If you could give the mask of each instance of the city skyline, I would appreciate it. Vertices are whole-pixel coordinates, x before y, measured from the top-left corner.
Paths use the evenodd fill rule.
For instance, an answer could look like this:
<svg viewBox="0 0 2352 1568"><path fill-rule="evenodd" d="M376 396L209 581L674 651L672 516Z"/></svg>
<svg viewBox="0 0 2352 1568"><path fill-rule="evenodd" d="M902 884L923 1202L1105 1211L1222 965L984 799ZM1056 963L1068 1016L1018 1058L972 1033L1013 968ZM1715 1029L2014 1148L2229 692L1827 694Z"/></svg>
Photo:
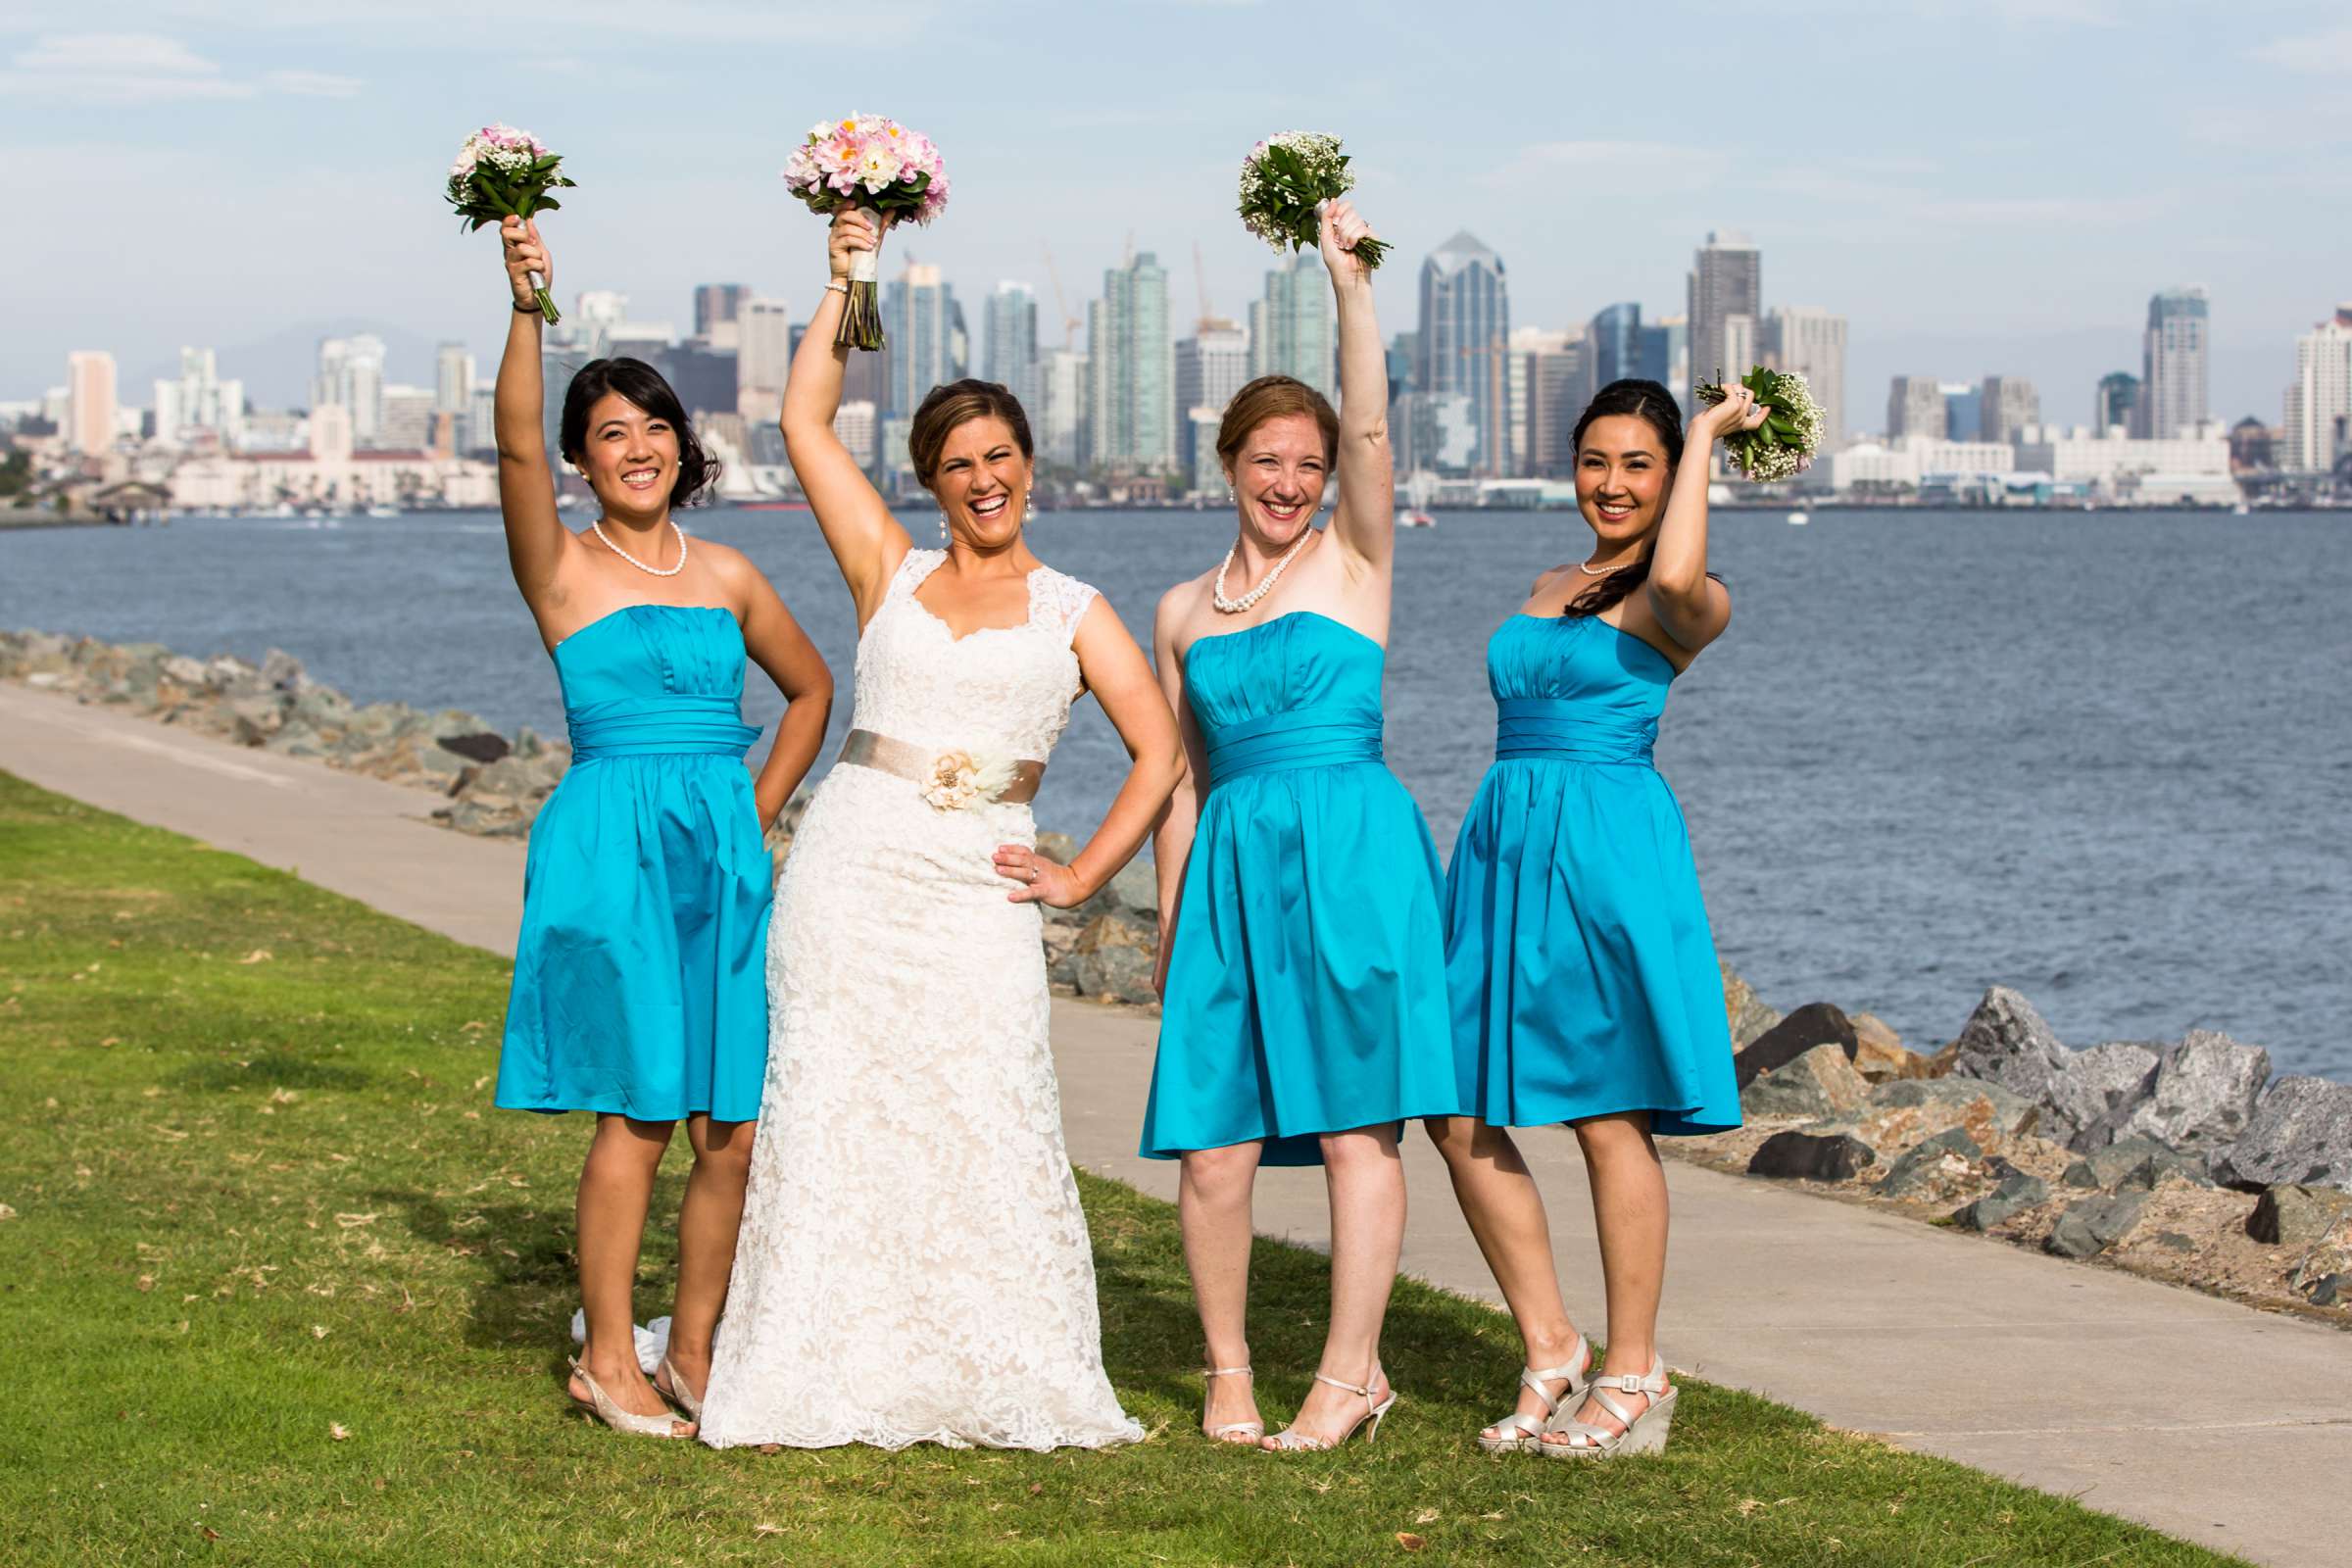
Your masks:
<svg viewBox="0 0 2352 1568"><path fill-rule="evenodd" d="M2340 210L2352 118L2330 83L2352 61L2352 33L2320 5L2256 5L2212 51L2180 51L2167 27L2125 27L2113 6L1936 5L1897 18L1828 0L1794 0L1776 26L1808 90L1772 99L1769 149L1710 135L1706 104L1743 101L1749 61L1701 55L1664 96L1638 72L1622 82L1579 63L1644 56L1667 30L1713 15L1698 6L1567 21L1532 7L1459 7L1452 26L1516 39L1511 51L1429 51L1425 11L1371 4L1345 28L1274 6L1150 5L1070 22L1037 7L894 10L870 63L824 48L833 30L802 14L684 3L649 38L554 7L545 58L451 55L431 24L329 7L224 18L182 4L126 6L99 35L64 7L32 0L0 24L0 184L21 211L53 211L62 193L106 190L135 215L132 236L170 235L172 266L153 268L110 224L40 224L10 252L10 277L42 306L0 349L0 389L21 400L53 385L66 351L111 346L130 386L170 370L183 342L230 352L287 330L464 338L486 362L497 341L495 247L451 225L433 187L459 131L442 104L529 125L563 149L582 183L551 224L561 287L620 287L683 321L696 283L736 277L761 293L805 300L821 266L814 222L784 200L775 172L796 126L847 104L886 108L939 138L956 177L956 202L937 227L891 240L981 297L996 278L1025 279L1045 298L1044 237L1065 281L1098 276L1133 241L1167 258L1175 288L1204 283L1218 314L1238 318L1268 259L1230 214L1233 166L1254 137L1293 122L1337 130L1356 156L1362 208L1410 256L1465 226L1512 263L1513 321L1565 329L1616 300L1678 316L1692 244L1709 229L1744 229L1772 253L1770 298L1826 307L1851 321L1849 378L1861 405L1894 371L2033 379L2054 419L2085 420L2096 374L2136 366L2142 302L2184 278L2211 288L2213 414L2278 419L2295 339L2346 292L2328 213ZM1052 52L1054 91L1012 119L969 83ZM1494 122L1478 169L1448 168L1461 143L1429 127L1467 111ZM1071 145L1117 159L1119 179L1090 179L1074 223L1064 164ZM662 95L662 131L582 107L603 93ZM1411 269L1392 269L1377 284L1387 328L1411 325ZM1143 58L1199 90L1136 103L1130 76ZM331 268L286 235L294 223L336 235ZM2136 126L2129 155L2099 153L2120 122ZM802 87L799 62L822 53L824 82ZM260 145L273 153L269 180L252 177Z"/></svg>

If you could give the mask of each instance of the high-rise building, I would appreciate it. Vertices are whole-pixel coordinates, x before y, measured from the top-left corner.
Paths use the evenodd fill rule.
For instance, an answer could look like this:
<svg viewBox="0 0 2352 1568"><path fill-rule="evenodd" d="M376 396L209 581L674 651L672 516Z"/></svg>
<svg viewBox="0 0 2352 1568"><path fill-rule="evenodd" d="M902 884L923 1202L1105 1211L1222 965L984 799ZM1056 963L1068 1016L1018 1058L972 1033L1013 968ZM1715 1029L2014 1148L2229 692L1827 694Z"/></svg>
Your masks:
<svg viewBox="0 0 2352 1568"><path fill-rule="evenodd" d="M1689 411L1696 407L1692 388L1699 380L1714 381L1720 375L1744 376L1753 362L1756 324L1761 318L1760 252L1743 234L1728 230L1711 231L1696 253L1689 278L1690 380L1675 387Z"/></svg>
<svg viewBox="0 0 2352 1568"><path fill-rule="evenodd" d="M870 469L875 464L878 433L877 412L873 403L863 400L844 401L837 409L833 421L834 431L852 458L862 467Z"/></svg>
<svg viewBox="0 0 2352 1568"><path fill-rule="evenodd" d="M1641 306L1634 301L1608 305L1591 318L1586 331L1587 379L1592 392L1617 380L1642 377L1647 373L1642 368Z"/></svg>
<svg viewBox="0 0 2352 1568"><path fill-rule="evenodd" d="M736 395L735 408L749 425L772 423L780 416L783 392L789 373L792 347L789 309L784 300L753 296L742 300L737 311Z"/></svg>
<svg viewBox="0 0 2352 1568"><path fill-rule="evenodd" d="M2143 437L2161 440L2173 439L2207 421L2209 387L2209 318L2207 290L2200 284L2161 291L2150 299L2143 344L2143 376L2137 410Z"/></svg>
<svg viewBox="0 0 2352 1568"><path fill-rule="evenodd" d="M422 452L431 446L437 395L434 389L395 384L384 388L382 393L380 422L376 444L382 451Z"/></svg>
<svg viewBox="0 0 2352 1568"><path fill-rule="evenodd" d="M2286 388L2278 463L2286 469L2300 471L2328 470L2352 446L2352 302L2338 306L2335 315L2296 340L2296 375Z"/></svg>
<svg viewBox="0 0 2352 1568"><path fill-rule="evenodd" d="M354 446L364 450L377 445L381 426L385 347L381 339L368 333L320 341L311 399L313 407L338 407L348 410Z"/></svg>
<svg viewBox="0 0 2352 1568"><path fill-rule="evenodd" d="M1763 361L1774 368L1803 375L1824 417L1823 450L1832 453L1843 444L1846 431L1845 367L1847 339L1847 319L1816 308L1784 307L1773 310L1766 318L1762 346Z"/></svg>
<svg viewBox="0 0 2352 1568"><path fill-rule="evenodd" d="M740 347L736 329L742 307L751 296L750 286L739 283L708 283L695 286L693 298L694 335L717 348Z"/></svg>
<svg viewBox="0 0 2352 1568"><path fill-rule="evenodd" d="M1574 474L1573 428L1590 397L1585 390L1592 377L1585 367L1593 347L1589 339L1566 332L1544 333L1541 341L1530 342L1513 332L1514 413L1524 410L1524 417L1516 420L1523 432L1524 447L1518 471L1523 477L1563 478Z"/></svg>
<svg viewBox="0 0 2352 1568"><path fill-rule="evenodd" d="M1944 439L1956 441L1966 441L1974 438L1983 427L1982 391L1978 384L1962 382L1938 382L1938 389L1944 401Z"/></svg>
<svg viewBox="0 0 2352 1568"><path fill-rule="evenodd" d="M1104 271L1102 298L1089 304L1089 408L1088 467L1134 472L1158 471L1172 466L1175 456L1175 410L1167 273L1152 252L1141 252L1125 266Z"/></svg>
<svg viewBox="0 0 2352 1568"><path fill-rule="evenodd" d="M1265 272L1263 297L1250 306L1248 379L1270 374L1290 375L1330 398L1336 397L1336 317L1326 270L1315 251L1302 251Z"/></svg>
<svg viewBox="0 0 2352 1568"><path fill-rule="evenodd" d="M1691 381L1688 318L1683 317L1670 317L1640 328L1640 377L1658 382L1683 397Z"/></svg>
<svg viewBox="0 0 2352 1568"><path fill-rule="evenodd" d="M2031 381L2022 377L1993 375L1985 377L1981 387L1980 423L1981 439L1986 442L2007 444L2027 427L2042 423L2038 394Z"/></svg>
<svg viewBox="0 0 2352 1568"><path fill-rule="evenodd" d="M884 283L881 303L890 368L891 414L911 414L934 387L962 376L964 368L958 346L960 319L951 288L938 266L908 262L899 276Z"/></svg>
<svg viewBox="0 0 2352 1568"><path fill-rule="evenodd" d="M1505 362L1505 405L1508 422L1505 467L1506 477L1525 477L1536 471L1532 466L1534 379L1539 373L1537 356L1550 356L1555 378L1559 368L1558 357L1565 353L1572 342L1582 343L1564 330L1525 326L1511 330ZM1556 416L1557 398L1544 412L1544 417Z"/></svg>
<svg viewBox="0 0 2352 1568"><path fill-rule="evenodd" d="M1043 416L1034 438L1044 458L1065 467L1080 467L1085 461L1091 381L1087 353L1062 347L1049 352L1042 363Z"/></svg>
<svg viewBox="0 0 2352 1568"><path fill-rule="evenodd" d="M476 365L472 355L462 342L442 342L436 349L435 412L464 414L469 405L476 377Z"/></svg>
<svg viewBox="0 0 2352 1568"><path fill-rule="evenodd" d="M1466 392L1433 393L1414 391L1396 400L1391 422L1391 434L1396 467L1401 473L1426 472L1458 478L1472 474L1480 437L1471 397Z"/></svg>
<svg viewBox="0 0 2352 1568"><path fill-rule="evenodd" d="M182 346L178 376L154 382L157 438L169 444L182 444L192 432L209 432L231 449L243 442L244 395L241 379L219 379L214 350Z"/></svg>
<svg viewBox="0 0 2352 1568"><path fill-rule="evenodd" d="M1420 274L1414 384L1416 392L1435 398L1466 396L1475 437L1469 468L1483 476L1500 476L1508 456L1507 358L1510 327L1506 272L1499 257L1466 230L1455 233L1425 260ZM1432 450L1451 451L1450 443L1433 437Z"/></svg>
<svg viewBox="0 0 2352 1568"><path fill-rule="evenodd" d="M71 450L84 454L101 454L111 450L117 434L118 409L117 368L112 354L105 351L76 351L69 354L69 411L65 430Z"/></svg>
<svg viewBox="0 0 2352 1568"><path fill-rule="evenodd" d="M2112 428L2121 427L2128 431L2136 427L2136 412L2140 387L2139 379L2129 372L2118 370L2102 376L2095 389L2092 430L2102 437Z"/></svg>
<svg viewBox="0 0 2352 1568"><path fill-rule="evenodd" d="M1243 327L1227 318L1201 318L1193 336L1178 341L1174 347L1175 405L1180 416L1178 465L1197 489L1204 487L1203 473L1222 479L1214 448L1218 424L1227 406L1250 377L1250 336Z"/></svg>
<svg viewBox="0 0 2352 1568"><path fill-rule="evenodd" d="M1417 333L1405 329L1393 335L1386 351L1386 365L1391 402L1414 389L1413 379L1417 355Z"/></svg>
<svg viewBox="0 0 2352 1568"><path fill-rule="evenodd" d="M1889 443L1898 442L1909 435L1941 441L1948 435L1947 407L1941 384L1933 376L1898 375L1892 378L1887 406L1886 436Z"/></svg>
<svg viewBox="0 0 2352 1568"><path fill-rule="evenodd" d="M983 378L1006 386L1021 403L1033 425L1042 415L1042 385L1038 360L1037 305L1033 288L1025 282L1002 281L988 299L984 313Z"/></svg>

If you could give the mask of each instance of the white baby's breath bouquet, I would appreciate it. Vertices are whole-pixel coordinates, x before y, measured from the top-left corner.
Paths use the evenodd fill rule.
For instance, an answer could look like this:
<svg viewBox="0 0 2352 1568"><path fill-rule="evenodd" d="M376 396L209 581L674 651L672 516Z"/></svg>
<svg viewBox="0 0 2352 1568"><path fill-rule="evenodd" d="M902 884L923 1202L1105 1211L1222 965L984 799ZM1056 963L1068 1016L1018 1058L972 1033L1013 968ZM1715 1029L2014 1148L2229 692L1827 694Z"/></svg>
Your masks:
<svg viewBox="0 0 2352 1568"><path fill-rule="evenodd" d="M1788 479L1807 468L1818 452L1825 428L1825 416L1801 373L1755 367L1739 382L1773 412L1755 429L1734 431L1724 437L1725 456L1745 477L1758 482ZM1700 383L1692 389L1700 404L1713 408L1728 396L1719 368L1715 383Z"/></svg>
<svg viewBox="0 0 2352 1568"><path fill-rule="evenodd" d="M1275 248L1309 249L1319 244L1318 205L1345 196L1356 183L1340 139L1319 133L1289 130L1257 143L1244 161L1239 181L1239 211L1247 228ZM1391 246L1368 235L1356 241L1350 252L1367 271L1377 268Z"/></svg>

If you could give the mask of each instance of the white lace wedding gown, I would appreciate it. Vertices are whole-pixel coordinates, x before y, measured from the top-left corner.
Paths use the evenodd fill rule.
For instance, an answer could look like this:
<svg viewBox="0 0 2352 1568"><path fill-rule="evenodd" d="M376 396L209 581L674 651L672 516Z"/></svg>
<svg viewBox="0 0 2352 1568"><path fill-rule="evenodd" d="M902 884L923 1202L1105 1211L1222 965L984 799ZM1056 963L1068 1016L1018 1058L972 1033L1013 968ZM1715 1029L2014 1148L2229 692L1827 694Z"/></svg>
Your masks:
<svg viewBox="0 0 2352 1568"><path fill-rule="evenodd" d="M1037 906L1012 903L991 860L1000 843L1032 841L1036 827L1026 804L936 809L909 778L841 762L826 775L799 828L778 887L767 953L772 1042L740 1241L699 1433L711 1446L951 1445L1039 1449L1138 1440L1104 1374L1090 1241L1064 1146L1049 1035L1049 996ZM923 750L1046 760L1081 683L1071 638L1096 590L1047 568L1031 573L1027 624L956 637L912 595L945 555L912 550L860 637L856 665L855 725Z"/></svg>

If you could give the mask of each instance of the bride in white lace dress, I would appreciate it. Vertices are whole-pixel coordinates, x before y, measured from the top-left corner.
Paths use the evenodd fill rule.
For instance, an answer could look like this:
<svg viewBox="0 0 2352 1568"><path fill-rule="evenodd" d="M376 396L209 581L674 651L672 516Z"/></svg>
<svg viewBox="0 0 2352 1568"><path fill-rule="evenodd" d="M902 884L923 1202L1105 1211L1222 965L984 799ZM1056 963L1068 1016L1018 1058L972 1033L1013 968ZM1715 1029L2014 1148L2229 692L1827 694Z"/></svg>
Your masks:
<svg viewBox="0 0 2352 1568"><path fill-rule="evenodd" d="M826 293L794 362L782 418L792 462L858 607L855 729L802 820L777 892L768 952L772 1038L743 1226L698 1431L710 1445L1096 1446L1138 1439L1103 1372L1090 1241L1062 1138L1038 905L1072 906L1097 892L1142 844L1184 766L1175 724L1140 649L1096 591L1038 563L1020 533L1032 473L1027 420L1009 391L984 382L953 382L927 397L908 441L917 473L938 500L949 548L918 551L832 432L847 352L833 345L843 299ZM1138 760L1099 831L1066 867L1036 854L1029 801L1074 699L1092 690ZM879 236L863 213L837 217L828 248L836 280Z"/></svg>

